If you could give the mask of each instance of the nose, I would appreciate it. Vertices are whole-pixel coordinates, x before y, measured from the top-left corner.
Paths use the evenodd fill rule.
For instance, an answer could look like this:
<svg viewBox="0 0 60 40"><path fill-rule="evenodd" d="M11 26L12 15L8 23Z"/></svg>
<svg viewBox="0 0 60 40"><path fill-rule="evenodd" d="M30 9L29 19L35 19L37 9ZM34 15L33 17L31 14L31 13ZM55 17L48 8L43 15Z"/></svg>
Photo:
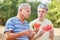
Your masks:
<svg viewBox="0 0 60 40"><path fill-rule="evenodd" d="M42 15L45 14L41 12L38 14Z"/></svg>
<svg viewBox="0 0 60 40"><path fill-rule="evenodd" d="M30 13L28 11L27 15L30 16Z"/></svg>

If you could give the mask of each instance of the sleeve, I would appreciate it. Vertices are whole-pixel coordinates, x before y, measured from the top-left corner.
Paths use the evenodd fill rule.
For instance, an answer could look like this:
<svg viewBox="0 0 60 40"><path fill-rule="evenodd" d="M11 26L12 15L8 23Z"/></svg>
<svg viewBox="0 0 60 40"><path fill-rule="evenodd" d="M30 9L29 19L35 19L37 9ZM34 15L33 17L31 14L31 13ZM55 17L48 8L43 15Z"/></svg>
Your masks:
<svg viewBox="0 0 60 40"><path fill-rule="evenodd" d="M54 27L51 21L49 21L49 22L52 27L52 31L54 31Z"/></svg>
<svg viewBox="0 0 60 40"><path fill-rule="evenodd" d="M4 33L11 30L14 31L14 25L11 19L10 19L6 22L5 26Z"/></svg>
<svg viewBox="0 0 60 40"><path fill-rule="evenodd" d="M33 23L33 21L29 23L30 28L32 31L33 27L34 21Z"/></svg>
<svg viewBox="0 0 60 40"><path fill-rule="evenodd" d="M54 29L54 27L53 24L50 20L50 23Z"/></svg>

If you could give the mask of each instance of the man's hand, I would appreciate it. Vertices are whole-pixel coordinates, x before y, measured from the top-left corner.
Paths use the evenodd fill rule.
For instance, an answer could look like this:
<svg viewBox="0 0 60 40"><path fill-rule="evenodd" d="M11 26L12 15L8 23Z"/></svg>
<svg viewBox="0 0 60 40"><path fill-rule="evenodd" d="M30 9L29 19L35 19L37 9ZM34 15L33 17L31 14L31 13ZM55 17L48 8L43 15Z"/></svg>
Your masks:
<svg viewBox="0 0 60 40"><path fill-rule="evenodd" d="M26 30L24 31L26 36L28 36L30 40L36 40L34 37L34 36L38 31L40 29L34 29L32 30Z"/></svg>
<svg viewBox="0 0 60 40"><path fill-rule="evenodd" d="M35 29L29 31L31 32L31 33L29 37L29 40L36 40L34 37L35 33L36 35L37 30Z"/></svg>
<svg viewBox="0 0 60 40"><path fill-rule="evenodd" d="M36 32L34 28L33 30L27 30L23 31L26 36L30 36L34 35L37 31Z"/></svg>
<svg viewBox="0 0 60 40"><path fill-rule="evenodd" d="M36 29L33 30L37 33L39 30L37 27Z"/></svg>
<svg viewBox="0 0 60 40"><path fill-rule="evenodd" d="M30 30L26 30L22 32L27 36L29 36L31 34Z"/></svg>

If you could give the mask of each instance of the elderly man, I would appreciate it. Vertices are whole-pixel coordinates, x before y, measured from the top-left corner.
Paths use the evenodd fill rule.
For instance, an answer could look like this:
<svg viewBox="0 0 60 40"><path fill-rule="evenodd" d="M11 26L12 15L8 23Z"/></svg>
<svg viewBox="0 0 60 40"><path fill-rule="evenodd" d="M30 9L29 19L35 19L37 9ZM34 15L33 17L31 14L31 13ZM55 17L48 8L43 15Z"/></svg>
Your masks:
<svg viewBox="0 0 60 40"><path fill-rule="evenodd" d="M48 8L45 4L41 4L37 7L38 18L34 20L32 22L30 22L30 27L31 27L31 29L39 29L39 31L37 32L36 35L34 36L35 39L39 38L40 37L40 39L39 40L49 40L49 38L52 40L54 39L54 31L53 31L54 29L53 29L53 25L52 22L48 19L45 18L45 15L47 14ZM46 29L45 27L47 27ZM48 37L50 37L48 38ZM49 31L48 31L49 30Z"/></svg>
<svg viewBox="0 0 60 40"><path fill-rule="evenodd" d="M21 3L18 8L18 12L17 16L13 17L9 19L8 20L6 23L4 32L6 36L6 40L30 40L32 34L33 35L35 32L35 30L30 30L29 24L28 23L25 19L29 18L31 9L31 6L29 4L25 3Z"/></svg>

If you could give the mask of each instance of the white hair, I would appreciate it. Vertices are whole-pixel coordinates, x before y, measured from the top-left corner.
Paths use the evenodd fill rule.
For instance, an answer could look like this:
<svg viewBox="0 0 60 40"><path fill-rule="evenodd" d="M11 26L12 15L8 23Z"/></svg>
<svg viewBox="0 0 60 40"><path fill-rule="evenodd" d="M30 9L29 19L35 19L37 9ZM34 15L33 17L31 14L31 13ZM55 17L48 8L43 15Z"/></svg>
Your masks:
<svg viewBox="0 0 60 40"><path fill-rule="evenodd" d="M27 3L21 3L18 8L18 13L20 10L20 9L29 7L30 8L32 7Z"/></svg>

